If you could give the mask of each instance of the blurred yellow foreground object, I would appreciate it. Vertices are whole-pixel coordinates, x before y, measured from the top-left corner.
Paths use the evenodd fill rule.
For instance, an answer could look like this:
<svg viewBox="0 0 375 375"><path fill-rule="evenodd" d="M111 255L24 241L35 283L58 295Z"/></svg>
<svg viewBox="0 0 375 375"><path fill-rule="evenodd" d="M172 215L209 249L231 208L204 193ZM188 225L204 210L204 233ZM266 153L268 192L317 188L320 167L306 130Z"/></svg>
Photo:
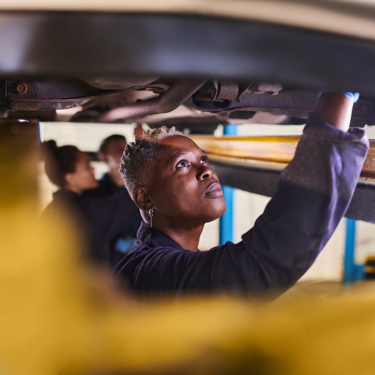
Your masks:
<svg viewBox="0 0 375 375"><path fill-rule="evenodd" d="M2 257L0 265L0 373L10 375L39 375L95 373L148 374L281 374L296 375L373 374L373 354L375 350L375 294L342 297L327 301L319 301L283 306L254 304L241 300L222 297L213 299L193 298L180 301L158 301L136 303L129 299L123 299L107 285L107 279L82 262L76 240L70 234L69 224L62 219L57 233L46 224L38 225L35 212L36 195L21 187L15 192L14 188L18 181L33 187L33 174L28 172L35 155L29 148L23 164L17 159L18 174L8 165L14 162L6 148L10 145L1 138L0 169L9 171L0 189L0 220Z"/></svg>

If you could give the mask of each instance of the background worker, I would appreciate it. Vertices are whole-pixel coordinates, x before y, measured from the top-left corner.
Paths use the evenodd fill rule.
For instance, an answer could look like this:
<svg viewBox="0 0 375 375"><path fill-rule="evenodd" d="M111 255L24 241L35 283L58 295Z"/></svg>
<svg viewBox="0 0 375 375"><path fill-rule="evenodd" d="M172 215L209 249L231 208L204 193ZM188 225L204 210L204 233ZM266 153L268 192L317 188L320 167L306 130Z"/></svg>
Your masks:
<svg viewBox="0 0 375 375"><path fill-rule="evenodd" d="M98 181L99 184L97 188L84 192L84 196L91 197L108 197L124 190L124 183L120 171L119 171L122 155L127 144L126 137L120 134L112 134L101 141L98 152L98 158L108 166L108 170ZM137 124L134 130L134 136L141 136L143 132L141 124ZM130 197L129 196L129 206L136 206Z"/></svg>
<svg viewBox="0 0 375 375"><path fill-rule="evenodd" d="M281 293L291 287L307 271L332 235L348 206L355 189L368 148L368 139L362 129L349 129L352 107L356 96L350 93L331 93L320 96L313 114L309 117L294 158L281 174L278 190L252 228L242 236L242 241L236 244L229 242L205 252L198 251L199 239L205 223L215 220L225 212L226 207L218 177L210 166L207 155L193 141L172 129L161 128L148 132L140 139L126 147L122 160L121 169L125 184L135 202L141 211L144 222L138 232L138 241L117 267L115 277L125 280L135 290L154 294L215 291L242 292L253 297L266 292Z"/></svg>
<svg viewBox="0 0 375 375"><path fill-rule="evenodd" d="M42 219L51 224L57 226L59 222L59 215L65 216L76 236L82 241L82 245L86 252L92 257L93 255L89 250L92 244L92 235L89 223L81 204L83 192L88 189L92 189L97 187L98 183L95 178L94 170L89 161L88 155L72 145L66 145L58 148L54 139L41 144L42 153L45 164L45 171L47 176L52 183L58 187L57 191L53 193L53 200L46 208L42 214Z"/></svg>
<svg viewBox="0 0 375 375"><path fill-rule="evenodd" d="M126 216L126 221L131 223L131 230L121 225L122 221L121 217L108 217L112 213L104 208L99 214L97 208L93 206L88 207L87 210L94 227L102 226L102 223L112 223L109 229L112 233L110 241L103 240L103 238L97 238L96 241L101 249L105 248L105 253L110 254L109 261L113 269L137 240L136 235L142 220L139 210L132 200L124 186L123 180L119 171L121 158L127 143L125 136L118 134L114 134L107 137L101 141L98 152L99 159L107 165L108 171L98 180L99 186L95 189L86 190L83 194L84 198L114 198L110 201L116 200L119 193L121 197L121 215ZM102 202L97 203L105 206L109 203Z"/></svg>
<svg viewBox="0 0 375 375"><path fill-rule="evenodd" d="M127 143L125 136L118 134L112 134L101 141L98 152L99 159L107 165L108 170L98 181L99 185L95 190L91 190L84 194L85 196L96 197L108 197L124 190L124 184L119 169L122 155ZM129 199L129 204L134 205L131 199Z"/></svg>
<svg viewBox="0 0 375 375"><path fill-rule="evenodd" d="M82 245L91 260L112 268L123 255L115 253L117 243L124 245L121 241L129 241L128 248L133 244L141 220L138 208L132 203L133 211L129 206L129 196L125 189L111 197L103 198L91 198L83 196L83 192L97 187L98 183L95 178L93 169L89 162L89 158L87 154L81 151L77 147L70 145L58 147L55 141L49 141L42 144L46 173L51 182L60 189L53 194L53 200L47 207L42 215L42 219L52 223L59 223L58 217L64 215L74 231L76 236L82 241Z"/></svg>

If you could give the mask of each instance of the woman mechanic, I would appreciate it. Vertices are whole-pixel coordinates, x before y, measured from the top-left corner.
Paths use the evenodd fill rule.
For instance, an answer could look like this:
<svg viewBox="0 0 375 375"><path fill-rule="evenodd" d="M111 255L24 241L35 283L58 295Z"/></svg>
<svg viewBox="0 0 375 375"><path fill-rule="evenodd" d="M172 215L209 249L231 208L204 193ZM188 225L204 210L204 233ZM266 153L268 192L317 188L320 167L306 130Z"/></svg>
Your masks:
<svg viewBox="0 0 375 375"><path fill-rule="evenodd" d="M53 200L47 207L42 215L42 220L47 220L58 228L59 218L61 214L66 217L76 235L82 242L82 246L89 258L95 262L109 266L113 269L115 261L118 257L116 244L128 241L132 245L141 221L138 209L133 205L129 206L128 195L125 190L110 198L82 198L83 192L97 187L98 183L95 178L93 169L90 164L88 155L72 145L57 147L56 142L51 140L42 144L42 151L45 163L45 170L49 180L60 189L53 194Z"/></svg>
<svg viewBox="0 0 375 375"><path fill-rule="evenodd" d="M242 241L236 244L230 242L203 252L198 250L199 239L205 223L215 220L225 212L226 207L218 177L211 168L206 153L191 140L173 129L160 128L148 132L126 147L120 168L125 185L134 201L139 208L144 221L137 234L138 240L131 250L116 267L115 278L125 280L131 289L150 294L180 294L184 292L236 291L253 297L270 291L275 295L282 293L292 286L310 267L331 236L350 203L368 148L368 139L362 129L349 129L353 102L358 98L358 94L346 93L324 93L320 97L305 127L294 158L281 174L278 190L252 228L242 236Z"/></svg>

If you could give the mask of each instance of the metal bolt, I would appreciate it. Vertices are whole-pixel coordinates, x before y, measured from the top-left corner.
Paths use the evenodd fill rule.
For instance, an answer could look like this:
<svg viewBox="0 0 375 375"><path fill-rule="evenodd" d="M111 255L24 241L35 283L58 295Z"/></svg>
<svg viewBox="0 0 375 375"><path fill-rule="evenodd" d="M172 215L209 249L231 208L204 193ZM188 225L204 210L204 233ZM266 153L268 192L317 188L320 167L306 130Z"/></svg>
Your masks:
<svg viewBox="0 0 375 375"><path fill-rule="evenodd" d="M16 89L18 94L25 94L27 92L28 88L27 84L26 84L22 82L21 82L17 84Z"/></svg>

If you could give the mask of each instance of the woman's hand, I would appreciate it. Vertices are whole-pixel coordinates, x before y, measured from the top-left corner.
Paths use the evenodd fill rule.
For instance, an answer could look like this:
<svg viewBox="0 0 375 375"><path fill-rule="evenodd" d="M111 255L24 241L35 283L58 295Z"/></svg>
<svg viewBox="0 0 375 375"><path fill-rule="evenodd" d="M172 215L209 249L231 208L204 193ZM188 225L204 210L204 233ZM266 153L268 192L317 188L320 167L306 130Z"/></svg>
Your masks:
<svg viewBox="0 0 375 375"><path fill-rule="evenodd" d="M330 93L322 93L315 107L314 112L315 116L320 120L325 122L345 132L349 129L352 112L353 105L357 100L359 96L357 93Z"/></svg>

